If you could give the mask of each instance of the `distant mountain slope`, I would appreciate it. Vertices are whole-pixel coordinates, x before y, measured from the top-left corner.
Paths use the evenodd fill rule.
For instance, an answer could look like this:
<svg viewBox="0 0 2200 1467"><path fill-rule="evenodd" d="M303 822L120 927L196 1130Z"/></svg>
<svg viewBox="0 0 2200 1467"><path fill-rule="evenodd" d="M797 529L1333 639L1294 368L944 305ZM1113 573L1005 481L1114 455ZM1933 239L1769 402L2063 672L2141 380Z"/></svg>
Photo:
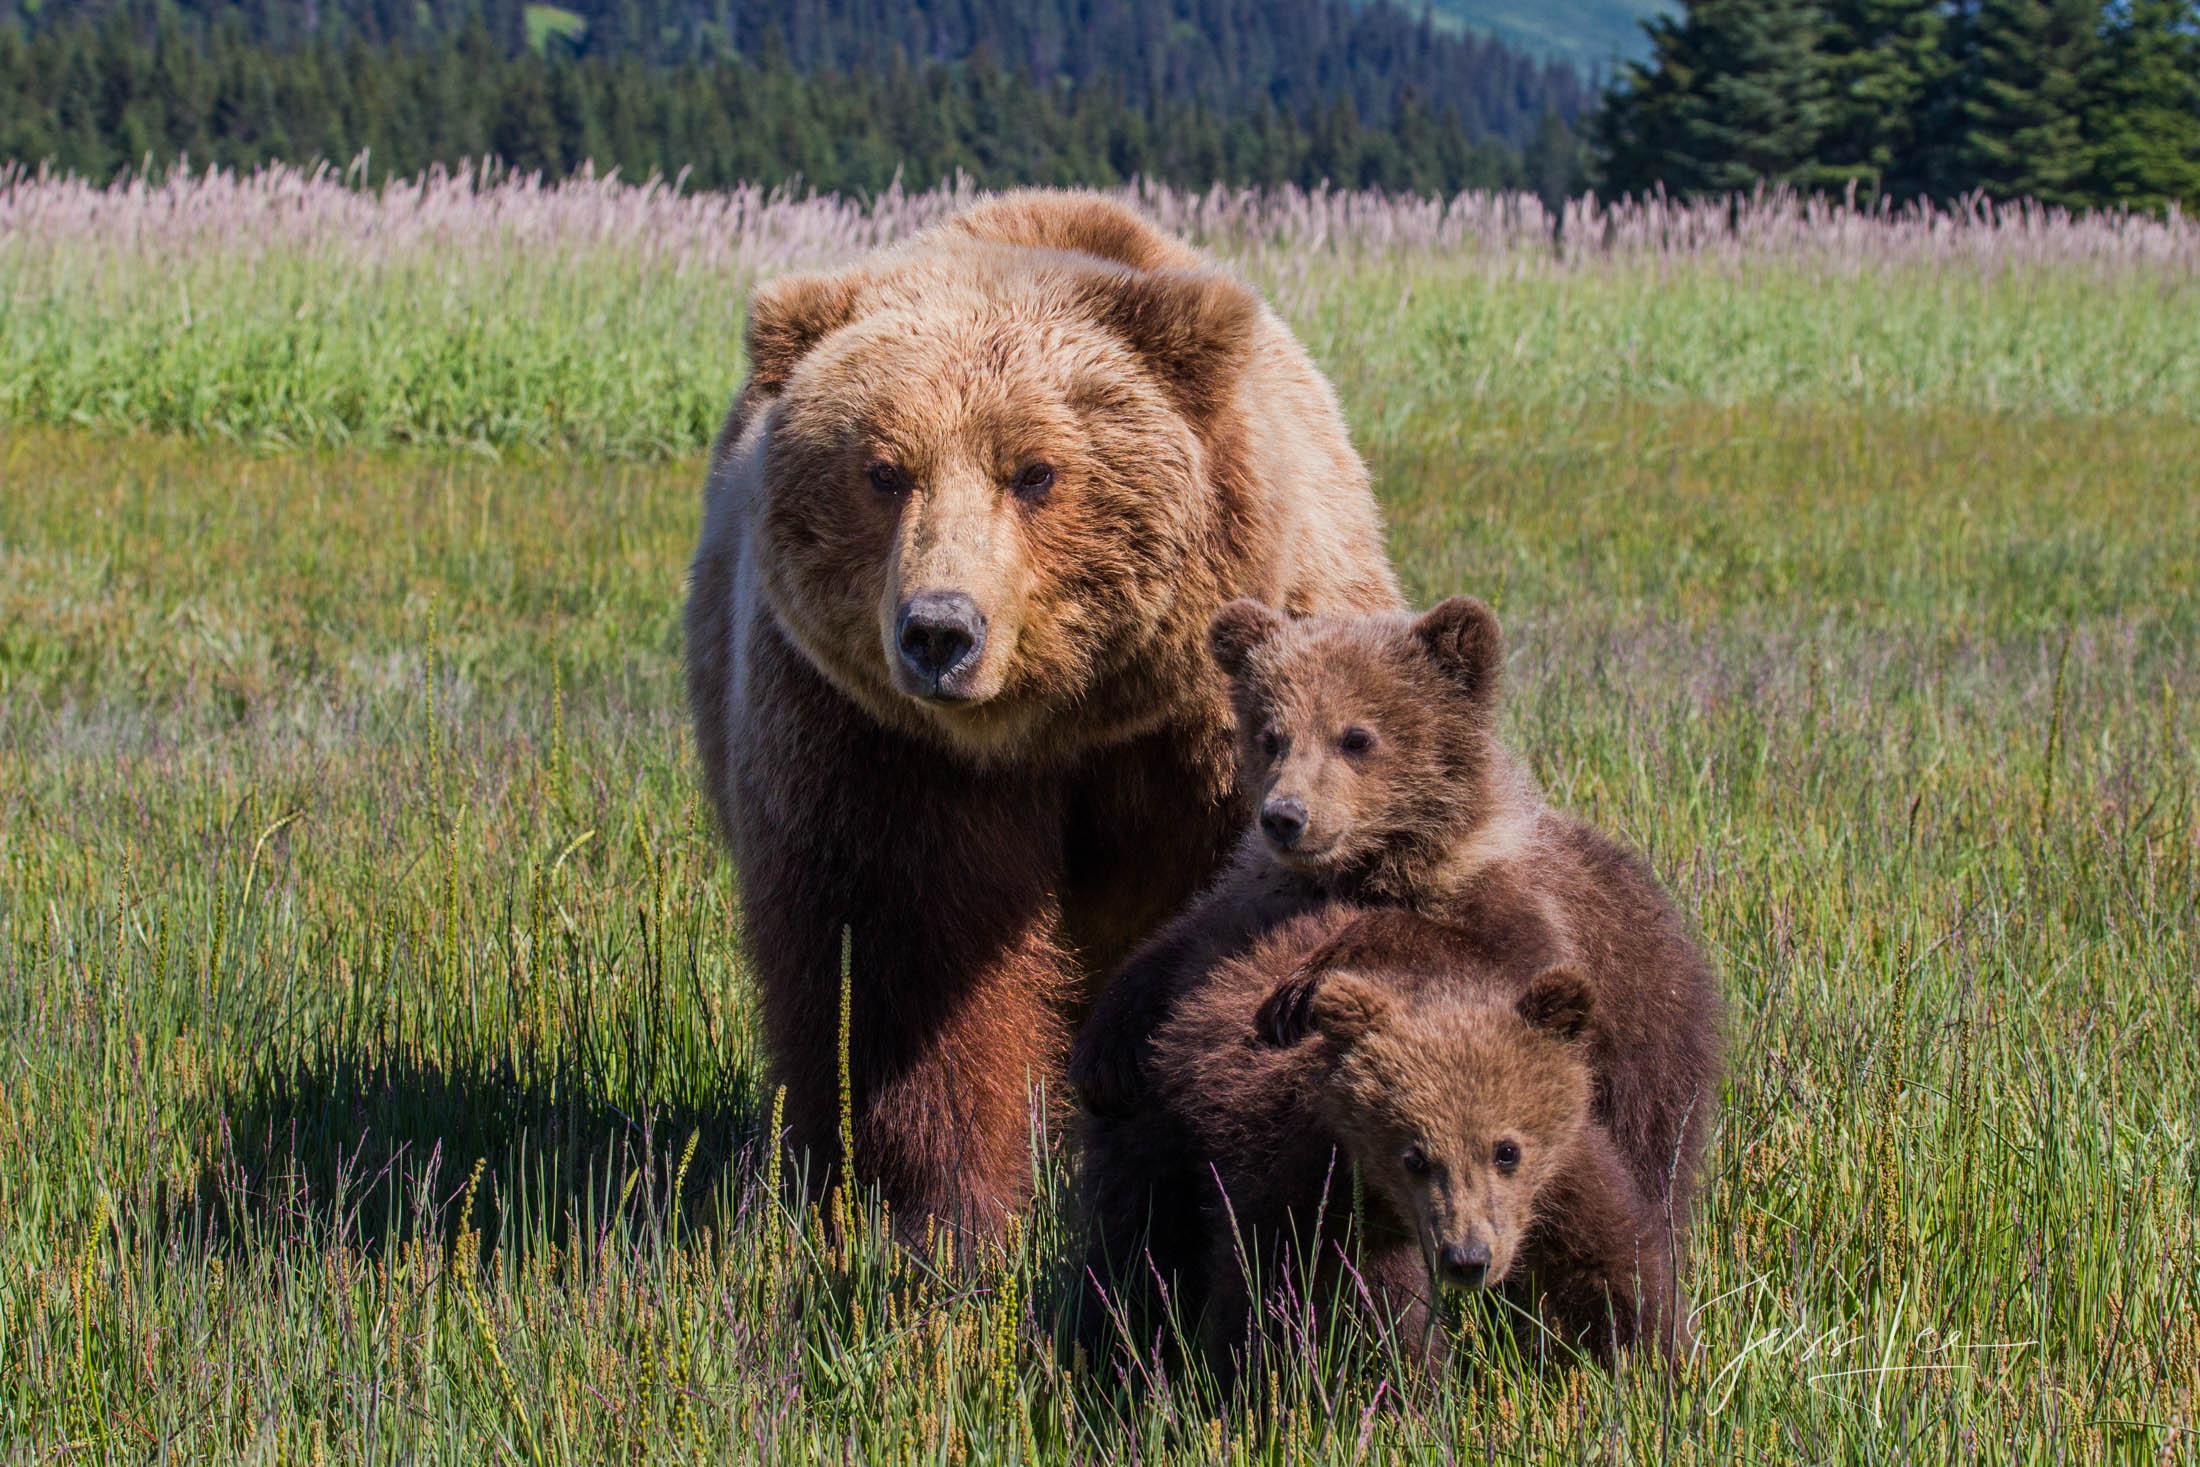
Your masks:
<svg viewBox="0 0 2200 1467"><path fill-rule="evenodd" d="M502 0L40 0L0 0L0 22L14 14L39 23L126 13L148 34L161 14L181 15L198 27L234 29L262 44L284 49L353 37L374 45L435 48L473 27L503 49L673 65L741 58L767 67L782 62L809 76L955 65L982 55L1050 85L1106 91L1132 106L1191 103L1234 118L1278 111L1309 127L1338 104L1349 104L1354 122L1386 127L1417 108L1474 139L1495 138L1518 148L1534 140L1547 112L1570 125L1595 103L1578 69L1548 45L1531 52L1488 35L1389 0L560 0L554 4ZM1622 5L1644 0L1556 0L1560 3Z"/></svg>
<svg viewBox="0 0 2200 1467"><path fill-rule="evenodd" d="M1678 13L1679 5L1672 0L1532 0L1430 0L1438 20L1457 23L1465 29L1485 33L1536 54L1568 60L1584 68L1595 67L1608 78L1614 54L1630 60L1648 54L1640 20L1656 13Z"/></svg>
<svg viewBox="0 0 2200 1467"><path fill-rule="evenodd" d="M686 180L695 187L788 183L854 193L962 174L982 186L1153 178L1179 184L1331 184L1430 193L1526 188L1553 200L1583 187L1575 125L1597 101L1574 65L1396 5L1349 0L526 0L0 0L0 159L102 179L186 157L227 167L366 158L376 178L487 156L554 180L586 166Z"/></svg>

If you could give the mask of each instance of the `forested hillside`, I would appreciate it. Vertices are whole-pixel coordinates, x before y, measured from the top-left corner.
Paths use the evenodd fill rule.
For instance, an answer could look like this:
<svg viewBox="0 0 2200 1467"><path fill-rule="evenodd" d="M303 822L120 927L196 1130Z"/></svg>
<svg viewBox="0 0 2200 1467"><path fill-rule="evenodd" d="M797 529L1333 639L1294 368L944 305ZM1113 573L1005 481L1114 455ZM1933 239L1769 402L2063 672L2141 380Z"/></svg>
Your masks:
<svg viewBox="0 0 2200 1467"><path fill-rule="evenodd" d="M799 178L823 188L875 189L898 169L923 182L959 168L989 184L1070 179L1104 184L1137 173L1189 182L1321 182L1424 190L1503 185L1562 191L1576 178L1570 128L1594 97L1578 71L1397 9L1335 0L912 0L797 0L767 5L718 0L580 0L561 8L508 0L244 0L0 0L0 153L97 174L181 155L243 166L268 159L347 158L370 148L378 173L493 153L519 166L563 174L587 160L633 173L686 171L699 185Z"/></svg>

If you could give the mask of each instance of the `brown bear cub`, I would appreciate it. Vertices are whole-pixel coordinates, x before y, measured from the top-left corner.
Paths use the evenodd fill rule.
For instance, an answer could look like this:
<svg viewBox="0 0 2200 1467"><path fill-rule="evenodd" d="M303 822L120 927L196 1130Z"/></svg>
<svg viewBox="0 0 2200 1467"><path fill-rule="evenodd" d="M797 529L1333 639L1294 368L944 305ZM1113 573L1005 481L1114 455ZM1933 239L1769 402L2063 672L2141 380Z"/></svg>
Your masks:
<svg viewBox="0 0 2200 1467"><path fill-rule="evenodd" d="M1494 616L1479 601L1457 597L1420 616L1310 617L1292 622L1248 600L1225 606L1211 627L1211 651L1232 685L1240 736L1240 780L1254 803L1256 824L1217 883L1135 954L1106 988L1072 1050L1071 1079L1080 1094L1090 1272L1134 1307L1151 1308L1164 1285L1180 1309L1196 1305L1208 1283L1200 1240L1155 1199L1212 1184L1156 1091L1165 1067L1156 1040L1185 997L1291 917L1340 901L1406 910L1466 932L1487 954L1493 973L1522 990L1537 973L1563 966L1579 975L1591 999L1583 1046L1592 1079L1591 1113L1644 1199L1665 1213L1671 1237L1683 1231L1720 1078L1720 1007L1711 970L1679 914L1642 859L1587 825L1551 809L1496 734L1503 643ZM1310 992L1287 982L1266 1000L1259 1019L1275 1042L1292 1044L1307 1025Z"/></svg>
<svg viewBox="0 0 2200 1467"><path fill-rule="evenodd" d="M1566 1340L1602 1353L1644 1337L1670 1351L1685 1339L1685 1310L1672 1297L1669 1236L1663 1209L1645 1200L1591 1106L1595 1082L1584 1032L1595 1011L1590 986L1568 967L1545 968L1522 983L1473 935L1396 909L1358 910L1342 904L1286 922L1188 992L1154 1039L1157 1102L1210 1178L1207 1187L1156 1202L1192 1214L1178 1224L1199 1236L1212 1286L1200 1334L1210 1367L1227 1382L1271 1332L1258 1326L1275 1313L1321 1308L1337 1297L1362 1300L1428 1366L1443 1358L1442 1333L1427 1328L1436 1290L1499 1289ZM1261 1014L1287 986L1305 1021L1303 1034L1281 1045ZM1356 1237L1352 1231L1355 1177L1363 1199ZM1348 1266L1366 1288L1338 1288Z"/></svg>

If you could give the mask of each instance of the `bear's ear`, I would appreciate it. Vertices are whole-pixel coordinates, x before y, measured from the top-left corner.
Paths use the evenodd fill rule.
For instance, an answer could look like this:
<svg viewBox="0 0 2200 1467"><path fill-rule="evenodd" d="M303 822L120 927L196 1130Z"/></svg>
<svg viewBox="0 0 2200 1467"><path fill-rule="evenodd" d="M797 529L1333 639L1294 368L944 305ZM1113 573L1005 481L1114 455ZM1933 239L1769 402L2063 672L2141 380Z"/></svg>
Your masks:
<svg viewBox="0 0 2200 1467"><path fill-rule="evenodd" d="M751 296L746 341L750 370L750 390L776 391L805 355L827 335L855 318L858 289L848 276L792 275L776 278L757 287Z"/></svg>
<svg viewBox="0 0 2200 1467"><path fill-rule="evenodd" d="M1216 663L1227 676L1234 680L1239 679L1251 653L1277 633L1285 624L1284 618L1255 599L1241 598L1227 603L1215 616L1209 627L1209 648Z"/></svg>
<svg viewBox="0 0 2200 1467"><path fill-rule="evenodd" d="M944 222L941 231L999 244L1078 253L1138 269L1196 266L1198 255L1161 232L1128 205L1092 192L1045 190L1000 194Z"/></svg>
<svg viewBox="0 0 2200 1467"><path fill-rule="evenodd" d="M1484 706L1494 703L1503 667L1502 633L1494 613L1479 599L1455 595L1419 617L1412 625L1413 636L1425 652L1473 703Z"/></svg>
<svg viewBox="0 0 2200 1467"><path fill-rule="evenodd" d="M1307 1010L1312 1026L1340 1050L1356 1044L1383 1021L1392 1006L1388 993L1371 981L1348 973L1338 973L1323 977L1313 991Z"/></svg>
<svg viewBox="0 0 2200 1467"><path fill-rule="evenodd" d="M1525 1023L1569 1041L1580 1035L1586 1027L1593 1007L1592 992L1579 974L1569 967L1560 966L1547 969L1534 978L1518 1002L1517 1011Z"/></svg>
<svg viewBox="0 0 2200 1467"><path fill-rule="evenodd" d="M1092 274L1079 290L1085 307L1103 326L1132 347L1191 416L1204 418L1228 401L1251 355L1261 307L1257 298L1244 284L1219 271L1121 271Z"/></svg>

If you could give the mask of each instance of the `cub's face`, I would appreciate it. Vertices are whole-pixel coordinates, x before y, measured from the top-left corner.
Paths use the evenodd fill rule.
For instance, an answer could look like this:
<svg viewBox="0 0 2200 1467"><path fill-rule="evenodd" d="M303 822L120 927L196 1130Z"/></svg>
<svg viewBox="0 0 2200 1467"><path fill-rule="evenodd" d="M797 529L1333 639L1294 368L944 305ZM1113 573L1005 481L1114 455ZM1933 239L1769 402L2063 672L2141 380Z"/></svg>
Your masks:
<svg viewBox="0 0 2200 1467"><path fill-rule="evenodd" d="M1170 616L1209 519L1201 499L1202 447L1182 372L1235 372L1235 361L1156 359L1119 320L1120 296L1142 281L1194 279L1057 266L1035 272L1006 259L1000 269L856 282L826 301L828 325L802 342L769 409L760 569L775 616L803 653L846 694L888 723L921 729L979 758L1018 752L1102 680L1125 671ZM759 294L766 357L774 340L773 296ZM1190 302L1169 297L1199 328L1200 287L1188 287ZM1208 328L1225 336L1250 324L1226 311ZM1258 310L1242 289L1228 282L1223 304ZM803 285L780 286L798 310Z"/></svg>
<svg viewBox="0 0 2200 1467"><path fill-rule="evenodd" d="M1225 606L1209 632L1212 652L1232 683L1239 717L1241 781L1254 796L1260 835L1276 861L1321 880L1357 870L1400 841L1421 833L1437 836L1477 820L1485 798L1478 777L1501 658L1495 621L1480 603L1457 597L1420 618L1309 618L1292 623L1249 601Z"/></svg>
<svg viewBox="0 0 2200 1467"><path fill-rule="evenodd" d="M1542 977L1517 1007L1472 997L1402 1002L1375 980L1342 972L1324 979L1313 1000L1313 1022L1338 1052L1323 1097L1325 1113L1363 1180L1416 1235L1433 1280L1442 1287L1477 1289L1506 1279L1537 1213L1538 1198L1572 1153L1589 1118L1591 1075L1577 1039L1588 1009L1584 988L1562 970Z"/></svg>

